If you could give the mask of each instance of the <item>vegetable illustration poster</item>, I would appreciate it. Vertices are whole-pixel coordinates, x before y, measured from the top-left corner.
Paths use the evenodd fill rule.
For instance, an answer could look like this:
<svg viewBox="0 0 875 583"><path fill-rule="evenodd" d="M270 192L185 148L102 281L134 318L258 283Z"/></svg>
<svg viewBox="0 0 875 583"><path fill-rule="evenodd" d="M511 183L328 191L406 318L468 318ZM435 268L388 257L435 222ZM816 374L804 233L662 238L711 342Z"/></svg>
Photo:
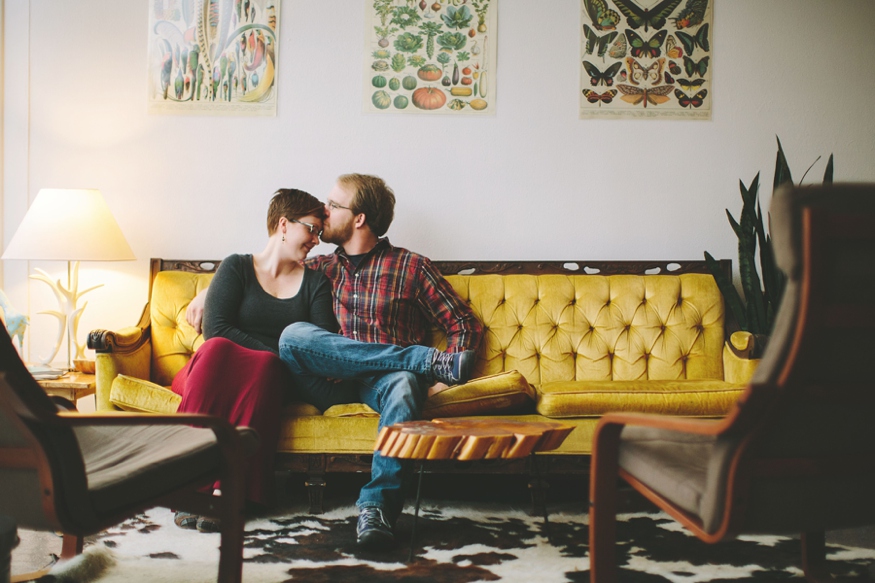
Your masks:
<svg viewBox="0 0 875 583"><path fill-rule="evenodd" d="M366 7L365 30L363 107L365 112L476 115L492 114L495 107L497 27L497 0L365 0Z"/></svg>
<svg viewBox="0 0 875 583"><path fill-rule="evenodd" d="M150 19L149 27L148 98L149 113L272 116L276 114L277 91L275 78L280 0L148 0Z"/></svg>
<svg viewBox="0 0 875 583"><path fill-rule="evenodd" d="M711 84L713 71L711 50L713 11L713 0L581 0L581 42L580 119L605 118L710 119L713 99Z"/></svg>

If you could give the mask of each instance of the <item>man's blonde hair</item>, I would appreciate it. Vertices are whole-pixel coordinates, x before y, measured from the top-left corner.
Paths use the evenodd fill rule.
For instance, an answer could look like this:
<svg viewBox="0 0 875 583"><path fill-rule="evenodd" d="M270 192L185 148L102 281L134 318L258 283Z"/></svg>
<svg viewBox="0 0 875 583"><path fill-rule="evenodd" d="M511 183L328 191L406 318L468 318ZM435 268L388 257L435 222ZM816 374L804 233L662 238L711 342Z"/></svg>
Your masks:
<svg viewBox="0 0 875 583"><path fill-rule="evenodd" d="M386 184L384 180L376 176L353 173L341 175L337 180L339 184L350 189L353 193L353 198L349 208L355 214L363 213L366 217L366 223L374 234L378 237L384 236L394 217L395 196L393 190Z"/></svg>

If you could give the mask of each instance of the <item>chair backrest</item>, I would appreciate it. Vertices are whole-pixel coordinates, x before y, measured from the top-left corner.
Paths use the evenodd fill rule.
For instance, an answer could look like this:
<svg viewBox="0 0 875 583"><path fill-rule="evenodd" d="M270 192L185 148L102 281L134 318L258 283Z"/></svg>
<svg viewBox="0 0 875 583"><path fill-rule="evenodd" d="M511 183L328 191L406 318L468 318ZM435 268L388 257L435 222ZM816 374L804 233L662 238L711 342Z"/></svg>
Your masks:
<svg viewBox="0 0 875 583"><path fill-rule="evenodd" d="M88 512L87 485L80 449L72 430L58 422L57 408L30 374L18 355L7 332L4 328L0 333L0 513L15 517L20 526L37 529L63 530L73 524L78 517Z"/></svg>
<svg viewBox="0 0 875 583"><path fill-rule="evenodd" d="M711 526L721 521L731 531L808 531L875 523L875 383L869 363L875 354L875 185L833 185L779 190L772 201L772 230L776 261L787 276L787 285L768 347L729 429L718 445L718 450L732 453L714 461L709 492L720 487L712 481L729 479L727 515L722 515L718 499Z"/></svg>

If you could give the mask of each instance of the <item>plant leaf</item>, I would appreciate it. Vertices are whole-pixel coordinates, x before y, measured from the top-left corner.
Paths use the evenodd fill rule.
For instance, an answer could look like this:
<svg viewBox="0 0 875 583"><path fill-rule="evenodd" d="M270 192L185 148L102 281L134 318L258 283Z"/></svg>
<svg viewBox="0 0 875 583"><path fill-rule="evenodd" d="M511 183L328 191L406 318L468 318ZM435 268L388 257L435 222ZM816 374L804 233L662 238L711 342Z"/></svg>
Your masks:
<svg viewBox="0 0 875 583"><path fill-rule="evenodd" d="M722 294L727 307L741 330L748 330L748 325L746 312L743 300L729 278L727 278L717 262L711 254L706 251L704 255L709 271L711 272Z"/></svg>
<svg viewBox="0 0 875 583"><path fill-rule="evenodd" d="M738 238L743 237L743 233L739 224L734 218L727 208L726 213L729 221L733 230Z"/></svg>
<svg viewBox="0 0 875 583"><path fill-rule="evenodd" d="M741 193L743 201L740 223L732 225L738 238L739 273L746 304L746 310L748 330L754 333L761 333L765 322L765 309L764 296L760 279L757 269L756 255L757 245L757 216L756 207L759 184L759 172L746 189L741 183Z"/></svg>
<svg viewBox="0 0 875 583"><path fill-rule="evenodd" d="M779 186L787 182L792 183L792 178L790 170L779 138L777 136L778 150L776 160L775 172L773 186L773 192Z"/></svg>
<svg viewBox="0 0 875 583"><path fill-rule="evenodd" d="M827 166L824 175L823 184L833 184L834 164L834 157L832 153L828 160Z"/></svg>

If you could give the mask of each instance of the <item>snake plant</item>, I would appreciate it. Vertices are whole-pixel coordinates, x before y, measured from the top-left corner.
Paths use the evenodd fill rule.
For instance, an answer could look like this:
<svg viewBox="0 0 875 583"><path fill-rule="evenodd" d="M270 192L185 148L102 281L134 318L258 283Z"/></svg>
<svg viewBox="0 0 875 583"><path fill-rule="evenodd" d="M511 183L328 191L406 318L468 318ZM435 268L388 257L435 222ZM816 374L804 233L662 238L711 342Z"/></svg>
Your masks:
<svg viewBox="0 0 875 583"><path fill-rule="evenodd" d="M726 210L727 217L738 239L738 266L743 297L730 279L724 275L713 256L706 251L704 255L710 269L739 328L757 335L770 335L785 286L785 276L778 268L775 262L771 238L767 231L759 199L759 172L747 188L741 180L739 183L743 204L739 222ZM772 193L781 185L794 182L779 138ZM833 179L834 156L830 155L822 182L831 183ZM757 250L759 246L759 270L757 264Z"/></svg>

